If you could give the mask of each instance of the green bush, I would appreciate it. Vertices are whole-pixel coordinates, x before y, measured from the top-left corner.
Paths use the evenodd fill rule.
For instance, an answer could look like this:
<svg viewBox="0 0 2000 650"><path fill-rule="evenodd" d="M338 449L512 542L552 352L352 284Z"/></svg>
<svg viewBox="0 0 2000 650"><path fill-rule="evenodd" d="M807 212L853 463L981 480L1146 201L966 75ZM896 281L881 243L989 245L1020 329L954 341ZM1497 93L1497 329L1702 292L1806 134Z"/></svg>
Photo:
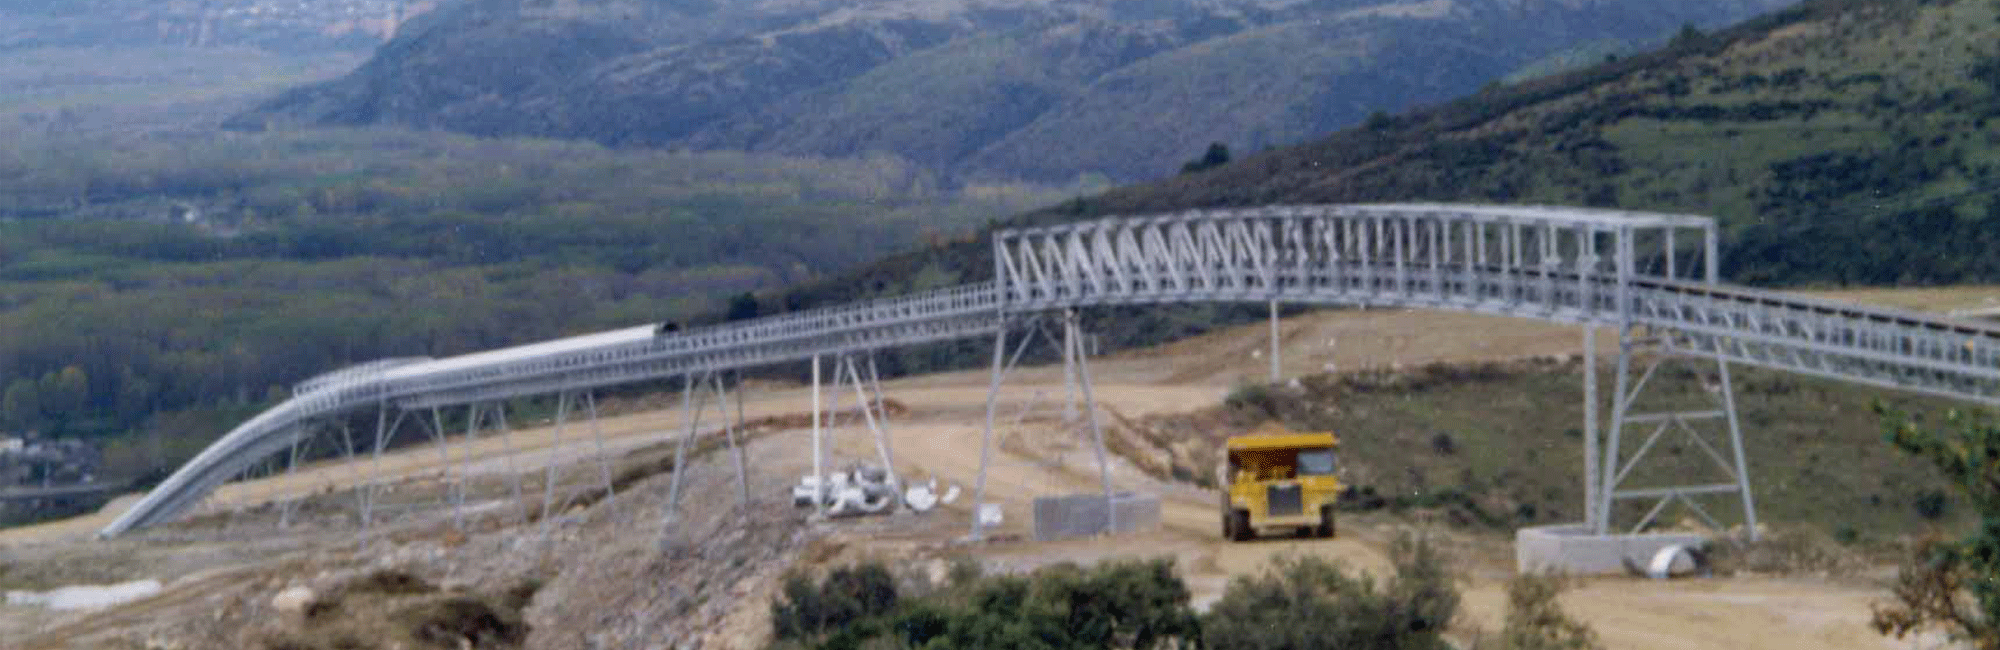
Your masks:
<svg viewBox="0 0 2000 650"><path fill-rule="evenodd" d="M1225 398L1224 404L1233 411L1254 418L1274 418L1278 416L1279 404L1271 385L1259 383L1246 383L1235 387Z"/></svg>
<svg viewBox="0 0 2000 650"><path fill-rule="evenodd" d="M1393 543L1390 554L1397 574L1380 588L1369 575L1350 575L1342 567L1318 557L1279 558L1259 576L1236 578L1203 621L1204 639L1210 647L1234 650L1400 650L1441 649L1449 647L1441 637L1457 610L1460 598L1450 579L1447 564L1438 549L1426 539L1406 536Z"/></svg>
<svg viewBox="0 0 2000 650"><path fill-rule="evenodd" d="M772 603L772 616L775 636L780 639L812 637L845 627L859 620L880 616L890 611L898 602L894 579L885 567L877 562L835 569L817 584L804 575L796 574L788 576L783 587L783 598Z"/></svg>
<svg viewBox="0 0 2000 650"><path fill-rule="evenodd" d="M1975 531L1958 540L1926 539L1919 544L1901 566L1889 603L1875 605L1872 624L1879 632L1901 638L1912 633L1932 629L1943 631L1948 638L1979 650L2000 650L2000 555L2000 421L1987 412L1948 412L1941 427L1879 405L1875 408L1883 418L1889 442L1906 453L1931 461L1980 519Z"/></svg>
<svg viewBox="0 0 2000 650"><path fill-rule="evenodd" d="M818 585L799 575L788 580L783 601L773 603L774 633L784 647L835 649L872 648L981 649L985 648L1132 649L1191 647L1200 641L1199 623L1188 603L1189 594L1169 559L1112 563L1086 568L1064 563L1026 575L982 577L970 567L954 567L951 585L925 599L868 598L894 582L878 564L837 570Z"/></svg>
<svg viewBox="0 0 2000 650"><path fill-rule="evenodd" d="M1925 519L1935 521L1942 519L1948 508L1948 496L1943 490L1935 489L1919 490L1913 501L1913 505L1918 514Z"/></svg>
<svg viewBox="0 0 2000 650"><path fill-rule="evenodd" d="M1227 164L1231 159L1231 154L1225 143L1219 142L1214 142L1209 145L1202 157L1185 163L1182 168L1182 173L1195 173L1204 171Z"/></svg>
<svg viewBox="0 0 2000 650"><path fill-rule="evenodd" d="M1595 650L1601 647L1593 630L1568 616L1560 607L1556 597L1568 586L1562 576L1545 573L1526 573L1518 575L1509 583L1507 592L1509 605L1499 647L1493 650Z"/></svg>

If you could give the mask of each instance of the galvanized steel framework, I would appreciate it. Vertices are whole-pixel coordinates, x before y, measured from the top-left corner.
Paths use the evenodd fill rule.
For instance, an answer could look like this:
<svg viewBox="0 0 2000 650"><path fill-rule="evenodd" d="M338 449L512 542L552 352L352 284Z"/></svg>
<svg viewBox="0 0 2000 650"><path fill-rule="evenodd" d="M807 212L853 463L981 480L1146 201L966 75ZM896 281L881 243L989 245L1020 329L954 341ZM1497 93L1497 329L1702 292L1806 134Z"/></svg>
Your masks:
<svg viewBox="0 0 2000 650"><path fill-rule="evenodd" d="M1601 531L1612 530L1612 504L1623 499L1652 499L1658 508L1704 493L1735 493L1748 520L1755 513L1727 369L1738 363L1994 404L2000 403L2000 329L1933 316L1850 305L1720 284L1715 223L1703 217L1549 207L1399 204L1392 205L1284 206L1106 219L1060 226L1006 230L993 234L995 281L678 332L637 327L443 359L393 359L338 371L299 384L294 397L234 428L100 532L115 535L177 517L227 479L290 448L312 422L365 409L401 413L543 394L584 394L594 388L663 377L705 378L719 397L713 372L968 337L995 336L993 388L996 397L1005 363L1005 331L1039 312L1118 304L1227 301L1449 309L1580 324L1588 341L1599 327L1615 328L1621 340L1609 428L1598 433L1594 377L1587 382L1586 465L1587 519ZM1631 412L1650 375L1633 367L1670 356L1716 363L1723 386L1714 410L1676 413ZM1623 488L1622 482L1660 436L1688 434L1716 458L1727 481ZM1726 454L1706 442L1689 423L1720 420L1732 449ZM1623 450L1627 428L1651 425L1654 432L1629 456ZM1074 326L1065 321L1064 359L1077 363Z"/></svg>

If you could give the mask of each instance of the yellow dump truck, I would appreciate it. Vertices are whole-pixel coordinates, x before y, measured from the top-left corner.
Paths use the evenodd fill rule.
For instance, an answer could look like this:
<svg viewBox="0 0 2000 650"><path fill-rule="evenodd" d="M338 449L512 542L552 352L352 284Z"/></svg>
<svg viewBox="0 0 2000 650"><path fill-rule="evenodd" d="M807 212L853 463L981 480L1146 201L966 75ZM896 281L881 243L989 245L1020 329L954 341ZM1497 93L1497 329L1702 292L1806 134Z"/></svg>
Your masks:
<svg viewBox="0 0 2000 650"><path fill-rule="evenodd" d="M1270 430L1228 439L1225 444L1226 461L1218 470L1218 484L1222 487L1221 508L1223 537L1239 541L1251 539L1262 530L1285 528L1295 530L1299 536L1332 537L1335 533L1335 507L1340 489L1335 452L1338 442L1333 433L1297 433Z"/></svg>

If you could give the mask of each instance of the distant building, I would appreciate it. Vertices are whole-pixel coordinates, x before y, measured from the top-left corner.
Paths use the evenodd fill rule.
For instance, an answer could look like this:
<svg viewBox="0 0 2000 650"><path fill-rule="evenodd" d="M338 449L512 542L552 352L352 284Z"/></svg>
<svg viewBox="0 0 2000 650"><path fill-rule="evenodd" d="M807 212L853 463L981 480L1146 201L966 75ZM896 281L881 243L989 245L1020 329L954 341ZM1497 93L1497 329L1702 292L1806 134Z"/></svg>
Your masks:
<svg viewBox="0 0 2000 650"><path fill-rule="evenodd" d="M63 485L92 482L102 463L102 452L94 445L80 439L64 439L29 441L20 438L0 438L0 487L12 485Z"/></svg>

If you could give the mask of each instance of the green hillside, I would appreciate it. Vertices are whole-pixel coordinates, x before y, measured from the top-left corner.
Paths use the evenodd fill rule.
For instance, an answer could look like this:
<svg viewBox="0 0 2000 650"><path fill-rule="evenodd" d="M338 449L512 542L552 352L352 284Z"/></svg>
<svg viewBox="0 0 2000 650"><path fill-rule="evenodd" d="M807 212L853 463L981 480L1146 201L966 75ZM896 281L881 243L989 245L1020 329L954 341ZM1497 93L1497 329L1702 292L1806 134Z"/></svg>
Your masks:
<svg viewBox="0 0 2000 650"><path fill-rule="evenodd" d="M1664 50L1546 79L1486 91L1443 107L1375 121L1307 145L1268 152L1210 172L1122 189L1043 218L1257 203L1398 200L1449 200L1590 205L1708 214L1723 220L1727 275L1752 284L1945 283L2000 279L2000 202L1989 192L2000 180L2000 3L1989 0L1818 0L1715 34L1686 33Z"/></svg>
<svg viewBox="0 0 2000 650"><path fill-rule="evenodd" d="M482 134L587 139L607 144L831 155L883 150L962 177L1066 182L1091 173L1131 181L1170 173L1215 140L1249 151L1279 146L1359 122L1371 113L1448 100L1549 55L1594 41L1645 42L1687 25L1726 24L1791 0L1591 0L1314 0L1093 0L978 4L753 0L728 4L580 1L555 11L517 0L466 0L408 27L351 76L293 89L228 122L248 131L292 124L395 124Z"/></svg>

